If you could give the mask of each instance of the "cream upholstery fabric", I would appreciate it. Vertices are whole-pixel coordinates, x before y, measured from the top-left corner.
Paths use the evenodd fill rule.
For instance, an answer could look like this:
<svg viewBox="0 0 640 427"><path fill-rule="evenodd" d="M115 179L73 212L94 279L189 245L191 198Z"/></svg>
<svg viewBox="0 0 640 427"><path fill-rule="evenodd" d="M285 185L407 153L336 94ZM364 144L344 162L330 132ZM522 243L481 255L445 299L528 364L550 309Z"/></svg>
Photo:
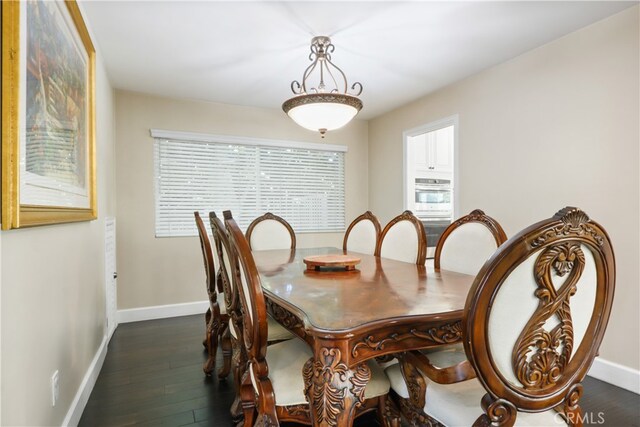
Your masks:
<svg viewBox="0 0 640 427"><path fill-rule="evenodd" d="M265 220L258 223L253 229L250 237L251 239L250 243L252 250L262 250L289 249L291 246L291 236L287 228L281 223L275 220Z"/></svg>
<svg viewBox="0 0 640 427"><path fill-rule="evenodd" d="M396 392L399 396L408 400L409 396L407 386L401 371L400 365L397 363L388 367L385 371L390 383L391 389Z"/></svg>
<svg viewBox="0 0 640 427"><path fill-rule="evenodd" d="M245 275L244 270L241 266L240 271L241 283L243 292L238 296L245 301L245 305L247 308L249 313L248 314L253 322L253 310L248 308L253 306L250 299L249 287Z"/></svg>
<svg viewBox="0 0 640 427"><path fill-rule="evenodd" d="M291 340L269 346L267 352L267 361L269 368L269 376L274 390L277 406L283 406L307 403L304 394L304 381L302 375L303 366L309 358L314 357L309 345L298 339ZM371 378L365 390L365 398L372 398L386 394L389 389L389 382L384 373L375 363L368 363L371 370Z"/></svg>
<svg viewBox="0 0 640 427"><path fill-rule="evenodd" d="M480 405L481 399L487 393L477 379L473 379L454 384L446 385L431 382L427 385L425 413L448 427L458 426L470 427L483 412ZM549 427L558 426L566 426L564 420L553 410L540 413L532 413L518 412L515 426Z"/></svg>
<svg viewBox="0 0 640 427"><path fill-rule="evenodd" d="M427 387L424 412L448 427L461 426L467 427L472 425L483 412L480 403L482 398L486 392L478 380L474 379L454 384L443 385L427 380ZM529 413L519 412L516 421L516 426L525 426L548 427L566 425L555 411L551 410L543 413ZM404 398L409 398L408 390L400 369L399 365L394 365L386 370L393 390L400 396ZM437 353L447 353L443 351Z"/></svg>
<svg viewBox="0 0 640 427"><path fill-rule="evenodd" d="M462 343L458 343L442 348L424 351L427 357L428 357L432 365L443 368L455 365L466 360L467 360L466 354Z"/></svg>
<svg viewBox="0 0 640 427"><path fill-rule="evenodd" d="M266 357L269 369L269 377L271 381L275 395L276 401L276 405L281 406L307 403L304 394L304 381L302 375L303 366L313 355L311 348L304 342L299 339L293 339L272 345L267 348L267 355Z"/></svg>
<svg viewBox="0 0 640 427"><path fill-rule="evenodd" d="M347 250L370 255L374 254L375 250L377 234L374 224L369 220L362 220L354 226L348 236L347 245Z"/></svg>
<svg viewBox="0 0 640 427"><path fill-rule="evenodd" d="M231 336L235 339L238 339L238 333L237 333L235 325L234 326L233 322L229 322L229 327Z"/></svg>
<svg viewBox="0 0 640 427"><path fill-rule="evenodd" d="M455 365L467 359L462 344L455 344L443 349L439 349L431 351L426 350L424 351L433 365L439 367L446 367ZM406 384L402 375L401 369L398 361L394 359L394 361L390 362L386 365L385 372L388 377L391 384L391 388L402 397L408 398L409 396ZM425 374L423 377L429 381Z"/></svg>
<svg viewBox="0 0 640 427"><path fill-rule="evenodd" d="M231 267L229 255L224 244L221 245L222 248L223 266L227 278L228 278L230 286L234 287L233 277L231 273Z"/></svg>
<svg viewBox="0 0 640 427"><path fill-rule="evenodd" d="M227 312L226 305L224 299L224 294L222 291L221 293L217 293L217 300L221 315L222 314L226 314Z"/></svg>
<svg viewBox="0 0 640 427"><path fill-rule="evenodd" d="M409 221L405 220L397 223L389 229L383 240L381 248L380 257L387 258L412 263L416 262L418 251L418 234L414 225Z"/></svg>
<svg viewBox="0 0 640 427"><path fill-rule="evenodd" d="M293 338L294 336L292 333L268 315L267 319L268 327L268 341L274 341L287 340Z"/></svg>
<svg viewBox="0 0 640 427"><path fill-rule="evenodd" d="M483 265L497 249L497 244L490 230L482 224L478 223L470 222L457 227L447 238L444 242L440 258L440 269L445 270L454 271L475 276Z"/></svg>
<svg viewBox="0 0 640 427"><path fill-rule="evenodd" d="M498 291L489 314L488 325L488 333L489 349L493 358L496 368L506 380L517 386L523 387L516 377L512 365L512 352L518 337L537 308L539 300L535 297L534 293L537 288L533 275L534 265L541 251L537 251L517 267L507 278ZM596 288L596 278L595 261L588 247L582 246L586 265L580 280L577 284L577 292L570 300L574 331L574 354L582 341L595 304ZM548 330L552 329L558 322L555 316L544 326ZM567 276L554 279L554 284L557 288L563 283Z"/></svg>

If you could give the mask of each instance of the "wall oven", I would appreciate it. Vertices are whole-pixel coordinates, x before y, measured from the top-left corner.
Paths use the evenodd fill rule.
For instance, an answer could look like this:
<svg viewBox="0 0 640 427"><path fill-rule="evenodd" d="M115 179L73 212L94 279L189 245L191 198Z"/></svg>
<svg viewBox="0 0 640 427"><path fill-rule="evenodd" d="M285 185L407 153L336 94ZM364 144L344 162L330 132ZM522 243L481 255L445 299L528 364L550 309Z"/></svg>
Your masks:
<svg viewBox="0 0 640 427"><path fill-rule="evenodd" d="M447 179L415 178L415 212L416 216L425 221L432 220L446 220L451 221L453 214L453 205L451 181Z"/></svg>

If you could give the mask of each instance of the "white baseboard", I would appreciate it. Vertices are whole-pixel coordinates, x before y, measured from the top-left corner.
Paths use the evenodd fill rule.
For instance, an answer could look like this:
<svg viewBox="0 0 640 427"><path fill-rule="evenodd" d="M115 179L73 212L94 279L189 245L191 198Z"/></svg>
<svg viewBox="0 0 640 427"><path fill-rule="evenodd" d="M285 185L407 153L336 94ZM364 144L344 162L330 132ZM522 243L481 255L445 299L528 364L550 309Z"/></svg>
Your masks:
<svg viewBox="0 0 640 427"><path fill-rule="evenodd" d="M597 357L594 361L587 375L613 385L635 393L640 395L640 371Z"/></svg>
<svg viewBox="0 0 640 427"><path fill-rule="evenodd" d="M174 317L205 313L209 307L209 300L203 301L157 306L144 307L132 309L118 310L117 313L118 323L127 323L140 321Z"/></svg>
<svg viewBox="0 0 640 427"><path fill-rule="evenodd" d="M105 335L81 383L77 392L63 421L62 426L77 426L93 389L104 362L106 355L109 338Z"/></svg>

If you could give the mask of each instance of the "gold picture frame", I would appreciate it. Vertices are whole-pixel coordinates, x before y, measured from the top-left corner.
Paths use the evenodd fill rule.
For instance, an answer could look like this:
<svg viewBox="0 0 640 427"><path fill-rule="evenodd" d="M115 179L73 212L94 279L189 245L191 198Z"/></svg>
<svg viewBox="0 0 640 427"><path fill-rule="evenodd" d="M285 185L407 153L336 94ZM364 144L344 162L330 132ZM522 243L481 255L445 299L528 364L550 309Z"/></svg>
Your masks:
<svg viewBox="0 0 640 427"><path fill-rule="evenodd" d="M49 224L92 220L97 218L95 127L95 50L79 8L75 1L2 1L2 198L2 230Z"/></svg>

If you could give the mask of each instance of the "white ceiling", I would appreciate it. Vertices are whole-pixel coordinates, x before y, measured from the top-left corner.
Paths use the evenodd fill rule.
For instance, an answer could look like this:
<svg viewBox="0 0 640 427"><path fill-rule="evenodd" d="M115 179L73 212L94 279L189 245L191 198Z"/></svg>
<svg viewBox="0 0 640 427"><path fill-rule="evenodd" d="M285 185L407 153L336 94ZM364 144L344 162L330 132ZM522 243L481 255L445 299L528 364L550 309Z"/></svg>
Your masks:
<svg viewBox="0 0 640 427"><path fill-rule="evenodd" d="M444 86L511 58L636 4L632 2L597 1L540 2L296 2L85 1L82 5L104 59L112 84L117 88L171 97L195 99L242 105L277 108L292 95L289 85L293 79L300 80L307 65L310 39L316 35L330 35L336 48L332 59L346 74L350 82L359 81L364 85L362 118L368 119L386 112Z"/></svg>

